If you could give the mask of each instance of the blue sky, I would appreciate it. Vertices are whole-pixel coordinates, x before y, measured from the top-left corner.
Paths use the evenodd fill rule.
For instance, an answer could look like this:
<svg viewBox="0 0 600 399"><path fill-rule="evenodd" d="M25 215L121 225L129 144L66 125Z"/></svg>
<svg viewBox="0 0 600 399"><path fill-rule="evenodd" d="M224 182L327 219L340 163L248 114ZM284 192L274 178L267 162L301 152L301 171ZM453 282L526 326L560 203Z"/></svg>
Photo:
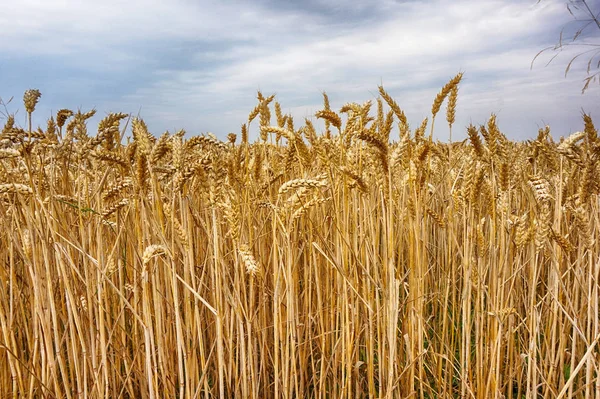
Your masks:
<svg viewBox="0 0 600 399"><path fill-rule="evenodd" d="M322 91L328 92L334 110L346 103L377 99L377 86L381 83L404 109L413 128L429 115L433 99L445 82L461 71L465 74L460 88L454 138L463 138L468 123L484 123L492 112L496 113L501 130L511 139L529 139L537 136L537 129L549 123L556 138L582 129L581 112L586 110L600 125L599 88L597 84L581 96L584 62L575 64L566 79L563 71L573 51L566 52L545 68L552 53L545 54L530 70L531 61L538 51L557 42L560 29L571 20L562 0L457 0L406 1L396 0L219 1L97 0L0 0L2 39L0 43L0 96L5 102L14 95L8 111L17 112L17 122L26 125L21 99L25 89L36 88L43 92L33 122L43 126L50 115L60 108L98 110L89 130L109 111L139 114L155 135L184 128L190 135L211 132L223 139L230 132L237 133L256 103L256 90L268 95L275 92L284 112L292 114L298 126L322 107ZM449 134L446 126L438 121L435 135L442 140ZM599 43L599 31L582 40Z"/></svg>

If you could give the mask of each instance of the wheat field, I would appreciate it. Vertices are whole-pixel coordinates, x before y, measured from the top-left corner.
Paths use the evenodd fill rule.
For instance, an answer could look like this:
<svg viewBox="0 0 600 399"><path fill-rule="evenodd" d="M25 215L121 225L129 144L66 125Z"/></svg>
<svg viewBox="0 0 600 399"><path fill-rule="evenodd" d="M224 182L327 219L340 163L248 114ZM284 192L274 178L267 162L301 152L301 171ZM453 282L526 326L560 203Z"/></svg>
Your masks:
<svg viewBox="0 0 600 399"><path fill-rule="evenodd" d="M13 116L7 117L0 138L0 398L600 398L600 248L599 173L600 141L590 116L583 113L582 130L556 142L546 126L533 141L510 141L498 128L494 114L485 125L467 127L468 139L462 142L434 141L434 122L453 125L461 73L436 95L429 118L412 130L403 111L382 86L375 101L347 104L335 112L324 94L323 109L316 113L319 129L308 119L299 124L271 97L258 93L258 103L237 134L222 141L209 134L190 137L183 131L152 136L143 120L118 113L109 113L92 133L86 121L95 113L62 109L48 120L46 129L32 129L31 116L42 93L29 89L23 98L29 126L18 127Z"/></svg>

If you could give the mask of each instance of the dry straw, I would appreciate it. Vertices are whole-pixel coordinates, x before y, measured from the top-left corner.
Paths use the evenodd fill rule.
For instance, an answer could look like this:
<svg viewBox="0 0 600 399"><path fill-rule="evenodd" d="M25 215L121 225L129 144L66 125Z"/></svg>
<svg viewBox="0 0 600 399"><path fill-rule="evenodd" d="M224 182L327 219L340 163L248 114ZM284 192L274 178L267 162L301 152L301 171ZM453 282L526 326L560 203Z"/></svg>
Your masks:
<svg viewBox="0 0 600 399"><path fill-rule="evenodd" d="M87 125L93 112L61 110L41 129L25 131L9 115L0 137L0 397L261 398L600 398L598 343L600 323L600 216L598 175L600 146L592 118L584 113L581 130L558 142L546 127L526 142L508 140L494 114L485 125L466 127L467 141L447 143L433 140L434 119L447 99L446 119L451 129L456 123L460 73L437 93L429 116L412 132L401 106L380 86L378 100L347 103L336 113L324 93L319 125L307 119L301 127L272 96L257 95L257 104L241 127L240 144L232 134L225 143L211 134L189 137L182 131L155 137L143 120L116 113L105 116L96 130ZM26 112L33 113L40 94L26 92Z"/></svg>

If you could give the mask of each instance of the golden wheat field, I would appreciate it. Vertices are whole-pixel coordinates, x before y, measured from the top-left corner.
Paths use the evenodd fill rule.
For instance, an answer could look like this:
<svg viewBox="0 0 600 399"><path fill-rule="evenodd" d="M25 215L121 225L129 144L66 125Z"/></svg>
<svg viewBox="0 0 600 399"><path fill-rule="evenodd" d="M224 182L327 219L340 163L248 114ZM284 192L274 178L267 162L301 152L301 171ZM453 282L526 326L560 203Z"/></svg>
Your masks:
<svg viewBox="0 0 600 399"><path fill-rule="evenodd" d="M8 116L0 137L0 398L600 398L600 246L599 175L600 139L590 116L584 113L580 131L555 142L549 128L541 129L533 141L508 141L492 115L485 125L467 127L468 140L446 143L434 140L434 123L453 125L461 73L436 95L429 118L412 130L403 111L382 86L377 99L332 110L325 94L323 108L315 114L324 129L284 114L273 96L258 95L258 101L238 135L230 134L226 143L209 134L189 137L183 131L152 136L143 120L118 113L108 114L92 132L86 122L94 113L63 109L48 120L46 129L31 129L31 118L41 94L29 89L23 98L29 126L21 128Z"/></svg>

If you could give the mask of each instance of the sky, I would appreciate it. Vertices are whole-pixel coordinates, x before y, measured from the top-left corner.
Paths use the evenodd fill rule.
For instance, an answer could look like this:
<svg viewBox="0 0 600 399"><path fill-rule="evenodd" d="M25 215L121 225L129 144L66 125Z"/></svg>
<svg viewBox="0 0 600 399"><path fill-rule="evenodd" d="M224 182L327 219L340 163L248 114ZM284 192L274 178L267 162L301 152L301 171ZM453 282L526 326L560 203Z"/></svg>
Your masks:
<svg viewBox="0 0 600 399"><path fill-rule="evenodd" d="M0 97L4 103L15 97L5 108L0 106L0 124L7 112L14 113L21 127L27 124L22 102L23 91L33 87L43 93L32 120L43 128L48 117L62 108L98 111L87 127L93 133L98 121L109 112L125 112L143 118L154 135L185 129L189 136L211 132L223 140L229 132L238 133L257 102L257 90L266 95L275 94L284 113L293 115L296 128L322 108L322 92L326 92L335 111L348 102L376 101L378 85L383 85L405 112L413 130L431 111L431 104L442 86L459 72L463 72L452 139L464 139L468 124L482 124L495 112L500 129L512 140L534 139L539 128L549 125L555 138L583 129L582 112L590 113L600 127L600 85L594 84L585 94L581 94L587 59L575 63L565 78L565 67L578 48L568 49L546 66L555 53L546 52L530 67L538 51L557 43L562 28L568 33L576 29L563 0L407 0L261 0L257 1L157 0L0 0L2 39L0 43ZM444 115L439 115L434 137L446 141L449 134ZM600 29L589 29L580 39L582 43L600 43ZM257 137L257 121L250 126L251 137ZM600 12L598 0L588 2ZM398 140L396 129L391 140Z"/></svg>

